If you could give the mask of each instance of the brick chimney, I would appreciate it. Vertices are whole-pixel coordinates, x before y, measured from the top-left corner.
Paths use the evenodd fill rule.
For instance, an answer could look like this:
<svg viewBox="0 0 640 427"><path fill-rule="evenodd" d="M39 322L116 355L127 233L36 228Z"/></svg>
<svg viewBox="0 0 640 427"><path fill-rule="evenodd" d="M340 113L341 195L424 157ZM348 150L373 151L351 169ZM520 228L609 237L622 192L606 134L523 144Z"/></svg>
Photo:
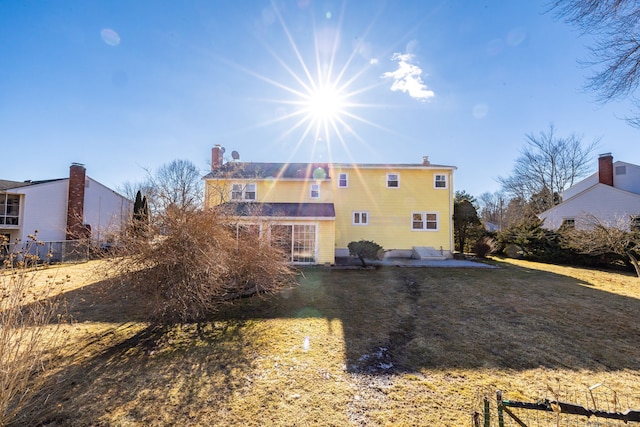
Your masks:
<svg viewBox="0 0 640 427"><path fill-rule="evenodd" d="M90 229L83 224L84 212L84 200L86 172L84 165L77 163L73 163L70 167L68 190L67 225L66 226L66 240L75 240L89 237Z"/></svg>
<svg viewBox="0 0 640 427"><path fill-rule="evenodd" d="M427 156L423 156L423 158L422 165L429 166L430 164L429 157Z"/></svg>
<svg viewBox="0 0 640 427"><path fill-rule="evenodd" d="M599 182L606 185L613 186L613 158L610 152L599 155L598 164L599 178Z"/></svg>
<svg viewBox="0 0 640 427"><path fill-rule="evenodd" d="M223 160L224 149L218 144L217 144L213 147L212 151L211 166L212 170L213 170L221 166L222 166Z"/></svg>

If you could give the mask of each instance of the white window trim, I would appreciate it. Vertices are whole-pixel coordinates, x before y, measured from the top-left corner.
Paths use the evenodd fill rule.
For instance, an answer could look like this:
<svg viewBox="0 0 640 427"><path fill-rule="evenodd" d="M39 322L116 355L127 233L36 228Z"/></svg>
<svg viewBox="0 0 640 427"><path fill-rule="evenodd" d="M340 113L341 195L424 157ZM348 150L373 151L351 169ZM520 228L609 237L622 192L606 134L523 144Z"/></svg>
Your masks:
<svg viewBox="0 0 640 427"><path fill-rule="evenodd" d="M447 189L448 187L448 182L446 174L435 174L434 177L434 188L437 189ZM444 186L439 187L437 184L438 182L444 182ZM444 180L440 180L440 181L437 179L439 177L444 177Z"/></svg>
<svg viewBox="0 0 640 427"><path fill-rule="evenodd" d="M245 184L238 182L234 182L231 184L231 188L230 197L231 201L239 202L246 201L257 201L257 183L249 183ZM254 193L254 198L249 199L246 195L247 193L247 187L252 186L254 191L249 191ZM235 193L240 193L240 198L234 198L233 195ZM234 186L240 186L241 190L239 191L234 190Z"/></svg>
<svg viewBox="0 0 640 427"><path fill-rule="evenodd" d="M319 183L317 184L311 184L310 188L310 192L309 195L311 199L319 199L320 197L320 185ZM315 196L313 195L314 191L314 186L317 190L317 196Z"/></svg>
<svg viewBox="0 0 640 427"><path fill-rule="evenodd" d="M344 173L344 172L338 174L338 188L348 188L348 173ZM340 177L341 175L345 175L344 176L345 185L340 185L341 178Z"/></svg>
<svg viewBox="0 0 640 427"><path fill-rule="evenodd" d="M439 231L439 213L431 211L413 211L411 214L411 221L410 225L411 231L420 232L435 232ZM431 229L427 228L427 214L432 214L436 216L436 229ZM420 214L422 219L423 228L418 229L413 227L414 219L414 214Z"/></svg>
<svg viewBox="0 0 640 427"><path fill-rule="evenodd" d="M396 172L391 172L386 174L386 188L395 189L401 188L400 187L400 174ZM397 186L389 186L390 178L391 175L395 175L397 178Z"/></svg>
<svg viewBox="0 0 640 427"><path fill-rule="evenodd" d="M357 226L365 226L369 225L369 221L370 219L369 215L369 211L352 211L352 225ZM359 214L360 222L356 222L355 220L356 214ZM366 214L366 222L362 222L362 214Z"/></svg>

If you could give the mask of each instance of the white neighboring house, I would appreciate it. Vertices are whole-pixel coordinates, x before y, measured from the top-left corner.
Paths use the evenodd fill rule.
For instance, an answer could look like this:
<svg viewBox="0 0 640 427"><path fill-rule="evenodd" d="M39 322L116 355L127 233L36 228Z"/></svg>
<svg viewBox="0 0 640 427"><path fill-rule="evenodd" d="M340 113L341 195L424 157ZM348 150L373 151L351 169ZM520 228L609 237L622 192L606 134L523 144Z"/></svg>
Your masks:
<svg viewBox="0 0 640 427"><path fill-rule="evenodd" d="M591 217L595 217L604 224L620 226L621 221L633 228L640 227L640 166L620 161L613 162L613 156L609 153L599 155L598 164L598 171L564 191L563 196L563 202L537 216L544 220L543 227L555 230L564 225L580 228L587 228Z"/></svg>
<svg viewBox="0 0 640 427"><path fill-rule="evenodd" d="M86 175L85 166L75 163L70 166L69 178L21 182L0 180L0 234L8 237L11 243L28 240L27 236L38 230L38 241L53 242L89 238L97 244L106 243L127 224L131 216L133 203L128 199Z"/></svg>

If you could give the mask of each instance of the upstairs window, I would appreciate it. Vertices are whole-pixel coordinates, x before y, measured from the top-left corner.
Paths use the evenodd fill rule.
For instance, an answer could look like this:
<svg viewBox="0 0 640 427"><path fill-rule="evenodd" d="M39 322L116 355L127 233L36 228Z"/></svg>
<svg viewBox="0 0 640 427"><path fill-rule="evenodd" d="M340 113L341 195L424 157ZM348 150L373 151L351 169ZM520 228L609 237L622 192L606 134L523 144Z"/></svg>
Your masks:
<svg viewBox="0 0 640 427"><path fill-rule="evenodd" d="M15 194L8 194L0 194L0 225L19 225L20 201L20 196Z"/></svg>
<svg viewBox="0 0 640 427"><path fill-rule="evenodd" d="M348 186L348 174L346 173L340 173L338 177L338 187L341 188L347 188Z"/></svg>
<svg viewBox="0 0 640 427"><path fill-rule="evenodd" d="M429 212L412 212L412 230L417 231L438 231L438 217L437 213Z"/></svg>
<svg viewBox="0 0 640 427"><path fill-rule="evenodd" d="M575 228L575 218L564 218L562 222L561 227L570 228Z"/></svg>
<svg viewBox="0 0 640 427"><path fill-rule="evenodd" d="M256 200L256 185L257 184L253 183L251 184L247 184L245 188L244 197L245 200Z"/></svg>
<svg viewBox="0 0 640 427"><path fill-rule="evenodd" d="M232 184L232 188L231 197L232 200L242 200L242 184Z"/></svg>
<svg viewBox="0 0 640 427"><path fill-rule="evenodd" d="M623 166L616 166L615 169L615 175L625 175L626 173L626 165L621 165Z"/></svg>
<svg viewBox="0 0 640 427"><path fill-rule="evenodd" d="M435 188L447 188L446 175L436 174L435 177L435 184L434 182Z"/></svg>
<svg viewBox="0 0 640 427"><path fill-rule="evenodd" d="M320 184L312 184L310 190L310 198L315 199L319 198L320 196Z"/></svg>
<svg viewBox="0 0 640 427"><path fill-rule="evenodd" d="M631 231L640 231L640 216L633 216L631 219L631 223L630 225Z"/></svg>
<svg viewBox="0 0 640 427"><path fill-rule="evenodd" d="M246 200L251 201L256 201L256 184L254 183L243 185L239 183L232 184L231 196L231 200L238 201Z"/></svg>
<svg viewBox="0 0 640 427"><path fill-rule="evenodd" d="M395 173L388 173L386 183L387 181L387 188L399 188L399 174Z"/></svg>
<svg viewBox="0 0 640 427"><path fill-rule="evenodd" d="M355 211L353 212L352 223L354 225L368 225L369 223L369 216L367 211Z"/></svg>

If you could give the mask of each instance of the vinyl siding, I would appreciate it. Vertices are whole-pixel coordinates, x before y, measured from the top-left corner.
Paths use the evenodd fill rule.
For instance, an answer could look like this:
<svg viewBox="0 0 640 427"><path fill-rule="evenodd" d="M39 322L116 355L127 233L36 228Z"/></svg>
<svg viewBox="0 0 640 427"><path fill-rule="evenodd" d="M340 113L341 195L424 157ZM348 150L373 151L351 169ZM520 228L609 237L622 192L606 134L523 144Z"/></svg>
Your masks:
<svg viewBox="0 0 640 427"><path fill-rule="evenodd" d="M414 246L431 246L437 249L451 250L451 203L452 173L448 170L414 169L357 169L353 168L345 169L336 168L330 175L337 178L332 181L336 214L336 248L346 248L349 242L363 239L375 241L386 249L410 249ZM414 231L411 226L412 212L438 213L438 231ZM352 225L352 215L353 211L367 211L369 215L369 225ZM387 173L396 173L400 175L399 188L387 188ZM435 174L447 175L447 189L434 188ZM338 188L337 175L346 171L349 175L349 188Z"/></svg>
<svg viewBox="0 0 640 427"><path fill-rule="evenodd" d="M618 220L627 221L630 216L640 215L640 195L638 195L617 189L604 184L598 184L573 198L565 201L561 204L539 215L540 219L544 219L544 227L550 229L558 229L562 224L563 219L568 218L574 218L576 221L576 227L580 228L581 222L584 226L584 219L587 214L596 216L606 223L615 224Z"/></svg>
<svg viewBox="0 0 640 427"><path fill-rule="evenodd" d="M250 183L256 183L256 202L300 202L298 203L310 202L325 203L332 202L331 181L327 180L314 181L294 180L250 180L232 179L228 181L216 180L208 180L205 186L205 206L209 207L217 205L224 201L231 201L231 188L233 183L239 183L245 186ZM312 184L320 184L320 197L316 198L310 198Z"/></svg>

